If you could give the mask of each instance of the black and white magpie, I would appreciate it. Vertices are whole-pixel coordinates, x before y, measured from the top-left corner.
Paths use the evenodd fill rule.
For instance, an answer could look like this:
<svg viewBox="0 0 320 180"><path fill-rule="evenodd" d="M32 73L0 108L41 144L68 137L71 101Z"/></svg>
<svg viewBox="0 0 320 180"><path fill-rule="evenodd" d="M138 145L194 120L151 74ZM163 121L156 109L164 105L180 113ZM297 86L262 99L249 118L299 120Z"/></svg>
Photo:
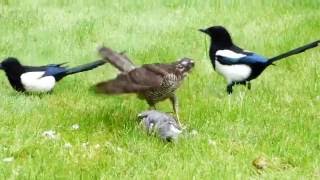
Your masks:
<svg viewBox="0 0 320 180"><path fill-rule="evenodd" d="M250 81L258 77L269 65L273 65L274 62L293 55L298 54L305 51L305 50L313 48L319 45L320 40L311 43L279 55L272 58L267 58L252 52L244 50L234 44L230 35L228 31L224 27L220 26L213 26L206 29L199 29L199 31L203 32L211 37L211 43L209 53L210 58L214 69L226 79L227 83L227 91L230 95L233 91L232 87L236 84L248 85L248 89L252 88L251 87Z"/></svg>
<svg viewBox="0 0 320 180"><path fill-rule="evenodd" d="M98 60L91 63L86 64L72 68L67 68L66 66L62 66L66 63L58 64L52 64L41 66L27 66L20 64L19 60L13 57L9 57L2 61L0 65L0 69L4 70L12 88L19 92L30 92L43 93L52 91L56 83L65 77L69 75L81 72L90 70L102 65L105 64L105 60Z"/></svg>

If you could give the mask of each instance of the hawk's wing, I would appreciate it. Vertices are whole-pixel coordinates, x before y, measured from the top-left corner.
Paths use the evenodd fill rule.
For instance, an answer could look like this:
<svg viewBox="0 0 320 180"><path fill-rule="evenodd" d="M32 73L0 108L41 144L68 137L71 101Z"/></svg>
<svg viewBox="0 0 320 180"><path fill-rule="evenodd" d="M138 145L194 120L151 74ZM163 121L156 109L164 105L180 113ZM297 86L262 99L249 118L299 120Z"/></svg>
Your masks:
<svg viewBox="0 0 320 180"><path fill-rule="evenodd" d="M163 80L163 75L150 69L143 66L144 67L137 68L127 73L124 73L120 74L114 79L108 81L102 82L97 84L96 87L97 92L111 94L132 93L136 93L145 91L160 87Z"/></svg>

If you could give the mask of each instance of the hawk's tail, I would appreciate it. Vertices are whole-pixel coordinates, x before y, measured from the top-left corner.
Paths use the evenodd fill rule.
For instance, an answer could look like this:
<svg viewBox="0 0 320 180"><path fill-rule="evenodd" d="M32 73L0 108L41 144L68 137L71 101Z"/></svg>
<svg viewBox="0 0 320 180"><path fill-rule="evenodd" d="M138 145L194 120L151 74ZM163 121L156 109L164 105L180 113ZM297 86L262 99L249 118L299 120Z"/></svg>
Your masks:
<svg viewBox="0 0 320 180"><path fill-rule="evenodd" d="M103 59L111 64L119 70L119 71L124 72L128 72L136 68L134 64L132 62L124 53L125 52L119 53L118 53L107 47L102 47L98 49L99 53Z"/></svg>

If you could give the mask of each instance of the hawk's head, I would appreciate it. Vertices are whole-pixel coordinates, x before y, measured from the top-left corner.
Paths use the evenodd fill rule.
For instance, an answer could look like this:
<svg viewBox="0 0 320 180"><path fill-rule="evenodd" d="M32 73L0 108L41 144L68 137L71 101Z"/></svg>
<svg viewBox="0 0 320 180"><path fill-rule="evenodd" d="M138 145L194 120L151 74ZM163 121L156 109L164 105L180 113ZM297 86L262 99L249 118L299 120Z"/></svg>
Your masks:
<svg viewBox="0 0 320 180"><path fill-rule="evenodd" d="M176 71L180 72L184 76L185 76L194 68L195 64L193 60L189 58L183 58L179 60L180 61L175 62L175 67Z"/></svg>

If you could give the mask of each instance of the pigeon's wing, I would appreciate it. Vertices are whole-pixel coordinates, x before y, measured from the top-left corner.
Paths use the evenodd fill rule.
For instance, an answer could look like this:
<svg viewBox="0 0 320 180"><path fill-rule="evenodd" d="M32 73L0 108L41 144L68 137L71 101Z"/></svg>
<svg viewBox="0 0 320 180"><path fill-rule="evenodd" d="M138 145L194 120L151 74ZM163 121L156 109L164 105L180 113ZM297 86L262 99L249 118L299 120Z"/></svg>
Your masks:
<svg viewBox="0 0 320 180"><path fill-rule="evenodd" d="M159 114L159 112L155 110L146 110L148 111L144 111L138 114L138 118L142 119L143 118L148 117L153 114Z"/></svg>
<svg viewBox="0 0 320 180"><path fill-rule="evenodd" d="M163 80L162 76L154 72L149 70L146 68L140 67L142 68L137 68L127 73L124 73L120 74L114 79L108 81L102 82L97 84L96 87L97 92L111 94L132 93L136 93L145 91L160 87Z"/></svg>

